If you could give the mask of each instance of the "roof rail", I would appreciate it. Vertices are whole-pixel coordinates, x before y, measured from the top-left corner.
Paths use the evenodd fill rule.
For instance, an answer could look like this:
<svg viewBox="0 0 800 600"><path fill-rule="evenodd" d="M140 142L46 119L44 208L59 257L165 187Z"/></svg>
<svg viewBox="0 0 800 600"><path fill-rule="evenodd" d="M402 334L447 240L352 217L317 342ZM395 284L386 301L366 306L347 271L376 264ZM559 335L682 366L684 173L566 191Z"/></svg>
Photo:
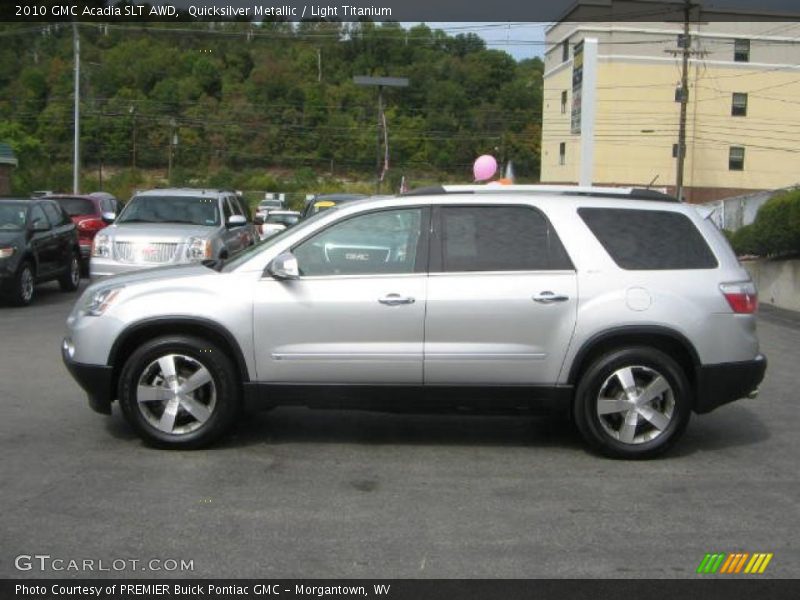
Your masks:
<svg viewBox="0 0 800 600"><path fill-rule="evenodd" d="M638 200L649 200L673 202L679 202L675 197L658 191L646 188L551 185L445 185L426 187L415 189L400 195L408 196L454 194L517 194L522 193L529 194L534 193L592 197L599 198L614 198Z"/></svg>

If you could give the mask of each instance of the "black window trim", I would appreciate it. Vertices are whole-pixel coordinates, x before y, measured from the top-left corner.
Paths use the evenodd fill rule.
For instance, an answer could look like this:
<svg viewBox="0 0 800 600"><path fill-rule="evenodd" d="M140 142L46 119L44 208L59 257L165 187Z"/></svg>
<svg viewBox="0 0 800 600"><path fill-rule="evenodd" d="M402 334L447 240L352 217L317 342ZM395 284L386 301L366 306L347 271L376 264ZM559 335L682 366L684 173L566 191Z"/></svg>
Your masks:
<svg viewBox="0 0 800 600"><path fill-rule="evenodd" d="M509 202L505 203L468 203L440 204L432 205L430 234L429 275L457 275L494 274L534 274L575 273L577 270L574 262L556 229L544 211L537 207L527 203L518 203ZM573 267L570 269L498 270L474 271L444 271L443 266L443 245L441 215L441 208L498 208L500 207L529 209L539 214L544 220L552 233L560 243L569 262Z"/></svg>
<svg viewBox="0 0 800 600"><path fill-rule="evenodd" d="M576 211L580 221L585 228L587 233L597 242L614 265L619 269L626 272L669 271L695 271L714 270L720 267L720 259L715 250L690 216L679 210L659 209L648 209L620 206L609 207L591 206L578 206ZM662 212L680 215L690 223L705 246L714 262L714 266L701 267L657 268L630 268L622 266L612 254L581 213L584 210L609 210L613 211L624 210L635 212Z"/></svg>
<svg viewBox="0 0 800 600"><path fill-rule="evenodd" d="M312 275L307 276L301 275L300 280L336 279L353 278L396 277L405 277L428 274L430 259L431 217L431 206L424 204L410 204L393 206L361 211L333 221L293 244L288 249L284 250L294 253L297 247L333 227L355 218L376 213L402 210L421 209L420 236L417 246L414 269L408 273L382 273L360 274Z"/></svg>

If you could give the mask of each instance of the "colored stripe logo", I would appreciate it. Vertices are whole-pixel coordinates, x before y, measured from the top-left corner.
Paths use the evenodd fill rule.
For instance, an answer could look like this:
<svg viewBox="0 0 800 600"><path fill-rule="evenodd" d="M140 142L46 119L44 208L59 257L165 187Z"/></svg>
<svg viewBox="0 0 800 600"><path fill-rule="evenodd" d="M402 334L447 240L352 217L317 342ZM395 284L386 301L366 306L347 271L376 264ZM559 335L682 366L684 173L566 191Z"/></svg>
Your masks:
<svg viewBox="0 0 800 600"><path fill-rule="evenodd" d="M707 553L699 565L696 572L699 574L760 574L764 573L773 556L773 553Z"/></svg>

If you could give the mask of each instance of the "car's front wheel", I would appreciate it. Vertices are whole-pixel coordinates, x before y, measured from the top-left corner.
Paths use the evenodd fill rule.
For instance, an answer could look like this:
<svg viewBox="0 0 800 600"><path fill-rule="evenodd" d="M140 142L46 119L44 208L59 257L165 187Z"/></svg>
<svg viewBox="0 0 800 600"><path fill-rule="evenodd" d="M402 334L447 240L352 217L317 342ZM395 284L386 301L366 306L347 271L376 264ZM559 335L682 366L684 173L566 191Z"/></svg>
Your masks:
<svg viewBox="0 0 800 600"><path fill-rule="evenodd" d="M216 346L201 338L186 336L165 336L147 342L134 351L123 367L119 382L119 397L122 410L127 420L142 438L149 443L164 448L187 449L203 447L213 442L230 430L241 410L240 382L231 360Z"/></svg>
<svg viewBox="0 0 800 600"><path fill-rule="evenodd" d="M631 347L614 350L597 358L582 375L576 391L574 413L576 425L584 438L592 447L611 457L636 459L653 457L667 450L684 432L691 414L691 393L686 374L674 359L659 350L645 347Z"/></svg>

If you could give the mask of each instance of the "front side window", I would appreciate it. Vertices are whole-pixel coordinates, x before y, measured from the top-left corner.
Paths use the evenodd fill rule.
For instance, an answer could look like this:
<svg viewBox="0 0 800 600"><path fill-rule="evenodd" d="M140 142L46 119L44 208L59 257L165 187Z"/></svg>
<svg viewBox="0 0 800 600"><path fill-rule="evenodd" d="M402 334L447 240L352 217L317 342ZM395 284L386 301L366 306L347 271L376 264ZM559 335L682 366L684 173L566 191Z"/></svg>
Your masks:
<svg viewBox="0 0 800 600"><path fill-rule="evenodd" d="M118 224L127 223L175 223L214 226L220 226L220 218L216 198L181 196L160 196L149 195L134 197L122 212L117 221Z"/></svg>
<svg viewBox="0 0 800 600"><path fill-rule="evenodd" d="M572 265L558 237L547 220L538 210L521 206L473 206L469 207L442 207L440 233L441 271L446 272L562 270L572 270Z"/></svg>
<svg viewBox="0 0 800 600"><path fill-rule="evenodd" d="M38 224L49 225L48 221L42 209L39 205L34 205L31 210L30 217L30 221L31 225L35 226Z"/></svg>
<svg viewBox="0 0 800 600"><path fill-rule="evenodd" d="M616 264L623 269L630 270L708 269L717 267L716 259L700 233L688 217L678 212L651 210L596 208L583 207L578 210L579 215Z"/></svg>
<svg viewBox="0 0 800 600"><path fill-rule="evenodd" d="M376 274L402 274L415 272L420 238L422 234L422 208L388 210L359 215L333 225L300 244L293 249L302 276L359 275Z"/></svg>

